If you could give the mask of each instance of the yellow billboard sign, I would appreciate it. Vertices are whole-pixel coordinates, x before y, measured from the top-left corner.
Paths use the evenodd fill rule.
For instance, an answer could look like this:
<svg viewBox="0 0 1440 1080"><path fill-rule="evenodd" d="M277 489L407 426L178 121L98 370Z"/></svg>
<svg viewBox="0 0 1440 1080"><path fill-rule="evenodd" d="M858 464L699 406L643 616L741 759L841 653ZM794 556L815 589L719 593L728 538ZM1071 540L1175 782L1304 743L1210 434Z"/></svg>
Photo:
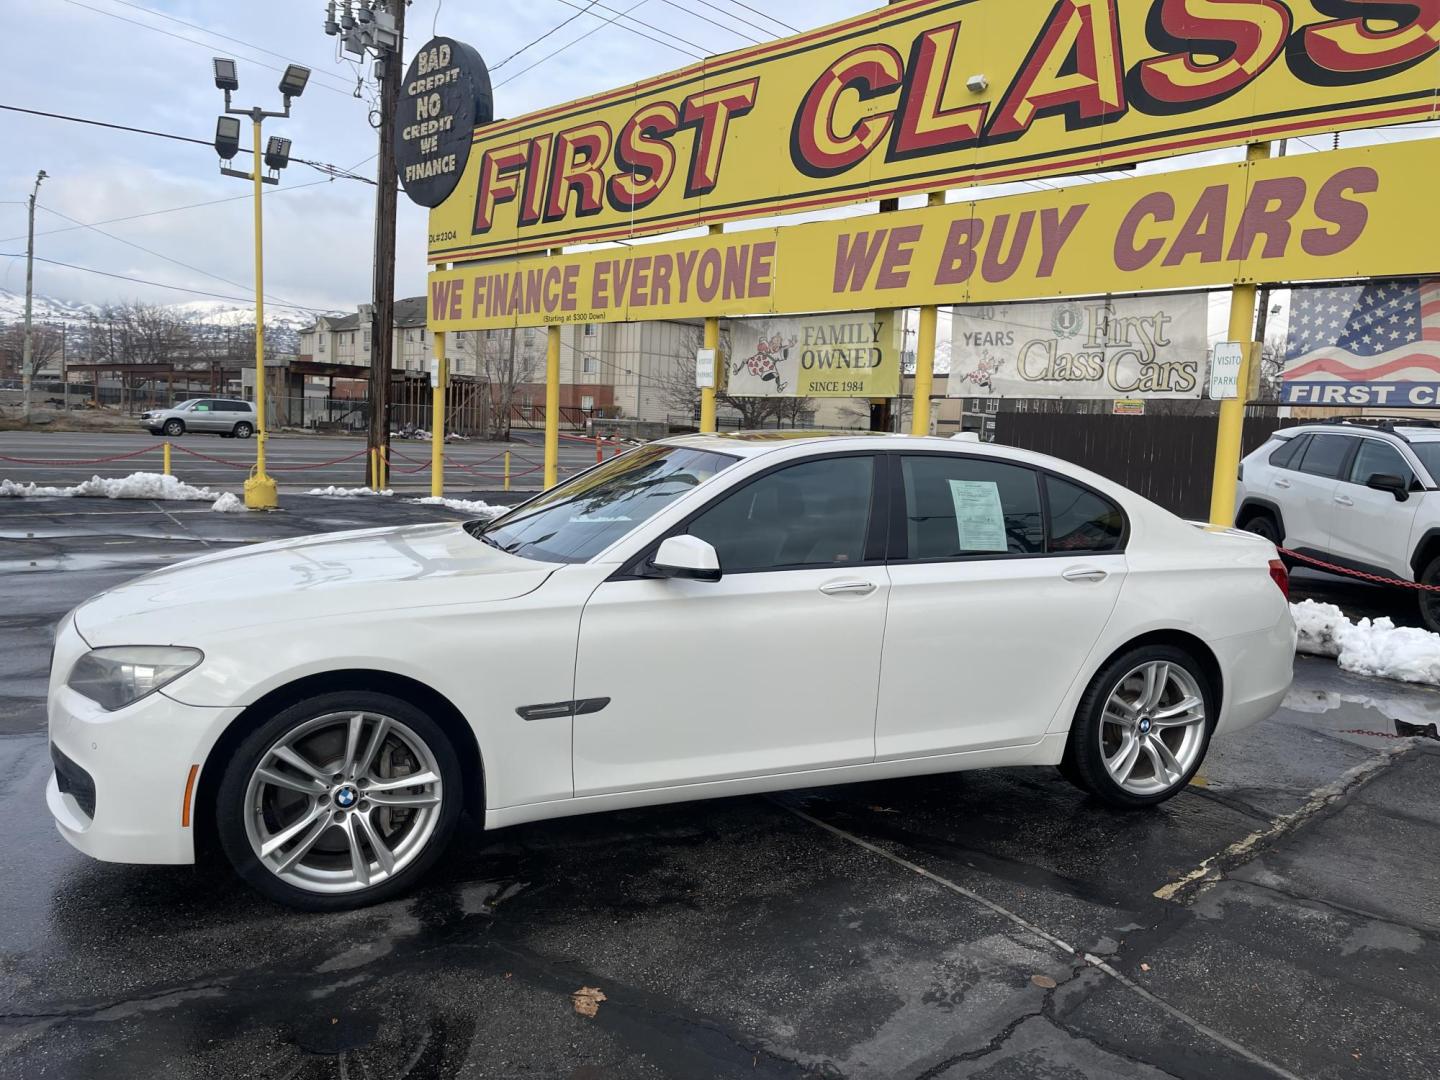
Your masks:
<svg viewBox="0 0 1440 1080"><path fill-rule="evenodd" d="M433 263L490 258L967 185L1081 172L1263 139L1434 119L1440 82L1440 2L1382 4L1351 0L907 0L813 31L733 52L605 93L477 128L459 185L430 215L429 255Z"/></svg>
<svg viewBox="0 0 1440 1080"><path fill-rule="evenodd" d="M1232 164L876 215L574 253L463 266L429 275L429 321L435 330L469 330L565 322L614 321L868 310L928 304L994 303L1045 297L1212 287L1234 282L1315 280L1440 272L1440 216L1430 212L1440 142L1425 140Z"/></svg>

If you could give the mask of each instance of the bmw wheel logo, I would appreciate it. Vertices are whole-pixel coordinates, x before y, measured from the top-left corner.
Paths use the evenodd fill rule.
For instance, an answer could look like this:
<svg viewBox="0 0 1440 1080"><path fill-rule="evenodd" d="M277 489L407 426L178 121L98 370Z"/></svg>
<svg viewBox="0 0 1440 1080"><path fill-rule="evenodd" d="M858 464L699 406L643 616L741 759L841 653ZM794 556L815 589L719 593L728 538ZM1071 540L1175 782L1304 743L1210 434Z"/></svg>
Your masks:
<svg viewBox="0 0 1440 1080"><path fill-rule="evenodd" d="M339 789L335 795L335 801L338 806L342 808L349 808L357 801L357 793L354 788L347 786Z"/></svg>
<svg viewBox="0 0 1440 1080"><path fill-rule="evenodd" d="M1150 719L1144 718L1139 721L1138 728L1141 734L1148 733L1151 729L1152 725Z"/></svg>

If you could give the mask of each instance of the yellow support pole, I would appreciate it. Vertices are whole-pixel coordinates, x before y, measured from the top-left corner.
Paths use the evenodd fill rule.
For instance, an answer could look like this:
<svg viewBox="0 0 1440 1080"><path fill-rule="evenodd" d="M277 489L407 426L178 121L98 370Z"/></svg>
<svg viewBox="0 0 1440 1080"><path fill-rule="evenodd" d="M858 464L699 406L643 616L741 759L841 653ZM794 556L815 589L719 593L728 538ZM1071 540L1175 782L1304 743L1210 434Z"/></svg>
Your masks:
<svg viewBox="0 0 1440 1080"><path fill-rule="evenodd" d="M558 482L560 346L560 328L558 324L550 324L547 329L544 450L544 488L548 490Z"/></svg>
<svg viewBox="0 0 1440 1080"><path fill-rule="evenodd" d="M503 490L507 492L510 491L511 477L511 451L505 450L503 458L503 467L504 473Z"/></svg>
<svg viewBox="0 0 1440 1080"><path fill-rule="evenodd" d="M719 376L719 317L707 317L704 321L704 348L712 351L712 369L710 379L711 385L701 389L699 428L701 433L712 433L716 431L717 423L717 395ZM723 225L710 225L709 235L716 235L723 232Z"/></svg>
<svg viewBox="0 0 1440 1080"><path fill-rule="evenodd" d="M256 423L256 462L253 473L243 484L245 506L250 509L275 509L278 505L276 482L266 474L265 445L267 434L265 391L264 346L263 257L263 219L262 215L263 161L261 142L261 119L257 116L252 122L253 138L252 170L254 189L253 206L255 293L255 351L256 373L255 400L257 414Z"/></svg>
<svg viewBox="0 0 1440 1080"><path fill-rule="evenodd" d="M911 434L916 435L928 435L930 423L930 399L933 389L934 354L937 323L937 308L933 305L919 307L915 374L914 378ZM929 193L926 205L933 206L943 205L945 197L943 192Z"/></svg>
<svg viewBox="0 0 1440 1080"><path fill-rule="evenodd" d="M1242 343L1243 347L1237 397L1220 401L1217 427L1210 518L1211 524L1228 526L1233 523L1238 468L1241 455L1244 413L1248 397L1254 350L1252 346L1254 330L1257 288L1254 282L1232 286L1227 340ZM1270 154L1269 144L1262 142L1247 145L1246 159L1251 162L1268 158Z"/></svg>
<svg viewBox="0 0 1440 1080"><path fill-rule="evenodd" d="M163 443L163 475L171 475L171 443L167 441Z"/></svg>
<svg viewBox="0 0 1440 1080"><path fill-rule="evenodd" d="M380 490L378 463L378 457L376 448L371 447L369 451L370 477L370 485L372 490Z"/></svg>
<svg viewBox="0 0 1440 1080"><path fill-rule="evenodd" d="M435 331L434 336L434 352L438 370L435 385L432 389L432 467L431 494L434 498L443 496L444 477L445 405L446 390L448 382L448 364L445 345L446 339L445 331Z"/></svg>

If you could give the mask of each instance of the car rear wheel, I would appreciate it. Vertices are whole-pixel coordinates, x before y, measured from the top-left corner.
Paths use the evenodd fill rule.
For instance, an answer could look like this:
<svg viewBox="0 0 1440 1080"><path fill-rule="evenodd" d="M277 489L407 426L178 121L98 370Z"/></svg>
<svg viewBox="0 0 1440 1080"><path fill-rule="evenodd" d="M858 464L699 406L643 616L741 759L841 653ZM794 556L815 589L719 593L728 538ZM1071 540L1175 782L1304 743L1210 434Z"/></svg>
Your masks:
<svg viewBox="0 0 1440 1080"><path fill-rule="evenodd" d="M1243 524L1243 529L1270 541L1278 547L1283 542L1279 527L1274 517L1270 513L1261 512L1253 515Z"/></svg>
<svg viewBox="0 0 1440 1080"><path fill-rule="evenodd" d="M1175 795L1188 784L1203 760L1214 724L1217 707L1214 690L1206 673L1190 654L1174 646L1152 645L1129 650L1107 665L1093 680L1080 703L1070 735L1063 773L1101 800L1121 808L1154 805Z"/></svg>
<svg viewBox="0 0 1440 1080"><path fill-rule="evenodd" d="M402 700L373 692L329 692L300 702L270 718L245 739L226 768L216 797L217 827L223 849L240 876L271 899L306 910L340 910L387 900L408 890L429 869L450 840L461 810L462 782L452 744L434 720Z"/></svg>
<svg viewBox="0 0 1440 1080"><path fill-rule="evenodd" d="M182 420L176 419L170 419L165 422L162 429L165 435L171 437L177 437L183 434L185 430L185 426Z"/></svg>
<svg viewBox="0 0 1440 1080"><path fill-rule="evenodd" d="M233 433L236 438L247 439L251 437L254 429L252 424L248 422L239 422L234 426Z"/></svg>

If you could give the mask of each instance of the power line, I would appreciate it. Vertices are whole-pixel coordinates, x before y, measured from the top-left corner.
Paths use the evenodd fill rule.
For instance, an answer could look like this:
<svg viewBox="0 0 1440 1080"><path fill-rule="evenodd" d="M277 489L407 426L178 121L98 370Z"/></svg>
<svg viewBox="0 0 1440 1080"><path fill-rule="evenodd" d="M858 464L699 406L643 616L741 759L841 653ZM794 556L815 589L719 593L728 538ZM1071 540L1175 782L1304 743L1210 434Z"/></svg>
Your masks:
<svg viewBox="0 0 1440 1080"><path fill-rule="evenodd" d="M107 232L93 225L82 222L50 207L41 206L37 203L40 209L71 222L79 227L93 231L100 235L191 271L224 283L244 289L245 284L224 277ZM286 306L299 306L274 294L266 294L269 299Z"/></svg>
<svg viewBox="0 0 1440 1080"><path fill-rule="evenodd" d="M288 64L300 62L291 57L211 29L199 24L189 22L169 14L126 0L112 0L110 1L201 32L210 36L241 45L252 50L284 61ZM315 74L340 82L348 86L345 81L325 71L315 70ZM111 13L100 11L104 14Z"/></svg>
<svg viewBox="0 0 1440 1080"><path fill-rule="evenodd" d="M690 47L701 50L700 54L689 54L698 59L703 58L709 51L706 46L689 40L663 28L634 17L629 14L649 0L640 0L621 13L601 3L591 5L602 11L611 13L616 17L600 25L607 25L619 18L624 18L628 21L618 24L621 28L681 52L687 52L665 41L661 41L634 29L629 23L647 28ZM580 5L572 0L557 0L570 8L579 8Z"/></svg>
<svg viewBox="0 0 1440 1080"><path fill-rule="evenodd" d="M500 61L489 68L492 73L504 67L507 63L586 13L597 4L599 0L591 0L588 4L559 23L513 52Z"/></svg>
<svg viewBox="0 0 1440 1080"><path fill-rule="evenodd" d="M526 67L495 84L495 88L502 86L567 50L586 38L612 24L623 15L641 6L647 0L639 0L624 12L618 12L609 19L592 28L558 49L548 54ZM689 53L667 42L661 41L625 25L619 24L624 28L674 50L690 55L697 60L704 57Z"/></svg>
<svg viewBox="0 0 1440 1080"><path fill-rule="evenodd" d="M0 104L0 110L4 110L133 133L204 146L213 150L213 142L198 138L69 115L4 104ZM374 185L373 180L342 169L332 164L295 157L289 160L308 166L335 178L351 179ZM248 154L253 152L250 147L240 147L238 152Z"/></svg>
<svg viewBox="0 0 1440 1080"><path fill-rule="evenodd" d="M37 237L56 235L85 228L118 223L192 209L212 206L235 201L248 200L253 198L253 194L247 194L179 206L147 211L91 223L78 223L72 226L41 231L36 233ZM271 197L278 194L333 182L333 177L279 188L269 193ZM26 233L15 236L0 239L0 244L26 239ZM24 201L15 201L15 205L25 205Z"/></svg>
<svg viewBox="0 0 1440 1080"><path fill-rule="evenodd" d="M89 5L79 0L63 0L67 3L168 37L200 47L212 53L216 47L211 44L179 34L109 11ZM245 58L249 62L272 71L283 73L284 69L250 58ZM344 96L350 96L349 92L329 85L323 84L319 87Z"/></svg>
<svg viewBox="0 0 1440 1080"><path fill-rule="evenodd" d="M731 0L729 1L739 7L761 16L769 21L773 22L793 33L800 33L799 28L795 27L772 15L743 2L743 0Z"/></svg>
<svg viewBox="0 0 1440 1080"><path fill-rule="evenodd" d="M665 4L694 18L703 21L754 44L759 44L760 40L748 34L710 18L691 8L686 7L672 0L661 0ZM705 0L699 0L702 4Z"/></svg>
<svg viewBox="0 0 1440 1080"><path fill-rule="evenodd" d="M771 38L776 36L774 30L756 23L727 9L705 0L694 0L697 2L728 17L744 24Z"/></svg>
<svg viewBox="0 0 1440 1080"><path fill-rule="evenodd" d="M36 261L101 276L187 293L254 305L254 296L246 297L239 297L160 282L105 271L37 256L33 256ZM304 311L325 314L334 314L338 309L330 308L324 309L299 305L286 305ZM25 258L25 253L0 253L0 258Z"/></svg>

